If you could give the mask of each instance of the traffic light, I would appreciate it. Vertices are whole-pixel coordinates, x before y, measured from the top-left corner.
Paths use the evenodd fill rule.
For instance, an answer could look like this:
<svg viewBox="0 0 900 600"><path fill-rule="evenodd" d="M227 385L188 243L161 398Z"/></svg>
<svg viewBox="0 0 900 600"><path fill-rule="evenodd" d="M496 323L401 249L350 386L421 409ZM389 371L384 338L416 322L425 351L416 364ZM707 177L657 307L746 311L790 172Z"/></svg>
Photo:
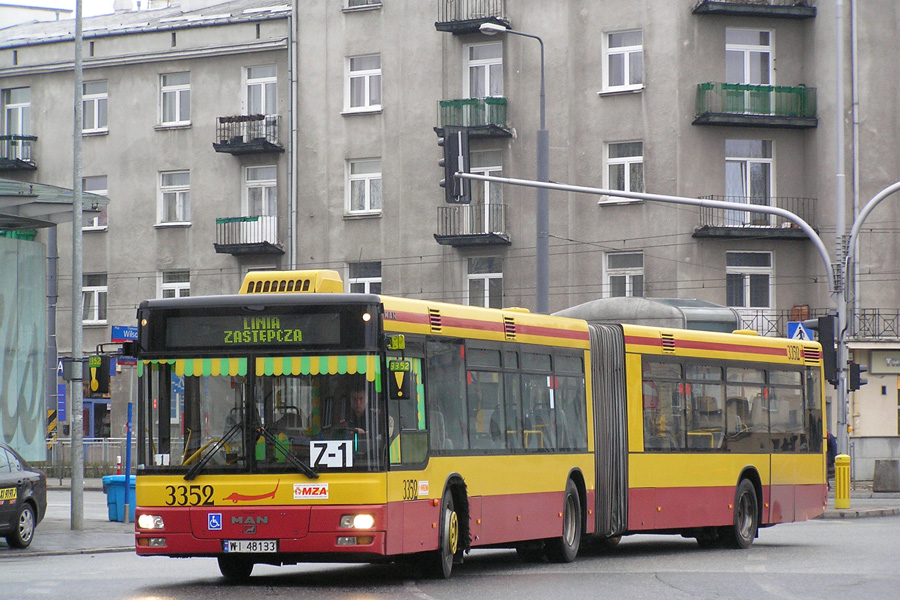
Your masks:
<svg viewBox="0 0 900 600"><path fill-rule="evenodd" d="M470 181L453 177L458 172L468 172L466 165L468 158L468 130L461 127L446 126L439 134L438 143L443 149L443 157L438 163L444 170L444 177L440 182L440 186L445 188L445 202L455 204L469 204L471 197L470 192L471 186Z"/></svg>
<svg viewBox="0 0 900 600"><path fill-rule="evenodd" d="M92 393L106 394L109 393L110 361L109 356L103 355L93 355L88 357L89 377L89 388Z"/></svg>
<svg viewBox="0 0 900 600"><path fill-rule="evenodd" d="M867 379L860 376L868 371L867 367L866 367L854 362L849 362L849 391L854 391L859 390L861 386L867 384Z"/></svg>
<svg viewBox="0 0 900 600"><path fill-rule="evenodd" d="M805 328L818 331L818 340L822 346L822 350L823 368L826 380L834 386L838 386L837 356L837 352L835 343L836 315L829 315L812 319L804 320L803 325Z"/></svg>

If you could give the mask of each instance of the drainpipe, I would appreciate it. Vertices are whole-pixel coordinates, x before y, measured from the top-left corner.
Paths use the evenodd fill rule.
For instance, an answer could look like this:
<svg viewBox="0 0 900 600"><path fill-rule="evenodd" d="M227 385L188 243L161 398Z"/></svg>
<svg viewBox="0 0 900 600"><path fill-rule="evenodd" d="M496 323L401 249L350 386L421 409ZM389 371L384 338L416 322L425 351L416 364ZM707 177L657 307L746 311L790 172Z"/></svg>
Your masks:
<svg viewBox="0 0 900 600"><path fill-rule="evenodd" d="M851 12L851 95L852 117L852 151L853 169L852 173L853 205L853 215L855 220L859 213L860 184L859 163L859 92L858 69L858 23L857 10L858 4L857 0L850 0ZM855 259L853 263L853 300L849 308L850 314L855 315L858 308L860 291L859 282L859 243L857 239L851 251Z"/></svg>

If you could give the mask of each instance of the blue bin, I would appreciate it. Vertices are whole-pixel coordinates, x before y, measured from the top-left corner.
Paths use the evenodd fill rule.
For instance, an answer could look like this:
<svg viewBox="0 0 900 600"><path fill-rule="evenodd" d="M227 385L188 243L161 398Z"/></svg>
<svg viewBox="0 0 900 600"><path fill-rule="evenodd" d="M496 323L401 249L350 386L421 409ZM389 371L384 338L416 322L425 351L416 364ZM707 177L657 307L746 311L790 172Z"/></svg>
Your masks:
<svg viewBox="0 0 900 600"><path fill-rule="evenodd" d="M113 521L124 522L125 493L125 475L112 475L102 477L103 490L107 497L108 513L109 521ZM131 476L129 490L129 514L130 518L129 522L133 523L135 516L135 476Z"/></svg>

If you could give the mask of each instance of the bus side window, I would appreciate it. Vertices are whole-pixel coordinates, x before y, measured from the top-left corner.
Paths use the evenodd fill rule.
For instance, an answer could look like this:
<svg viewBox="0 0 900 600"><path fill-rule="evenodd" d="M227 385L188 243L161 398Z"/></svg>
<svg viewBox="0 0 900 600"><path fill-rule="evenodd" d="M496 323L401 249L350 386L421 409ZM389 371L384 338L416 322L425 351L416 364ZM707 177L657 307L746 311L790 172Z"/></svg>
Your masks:
<svg viewBox="0 0 900 600"><path fill-rule="evenodd" d="M426 345L426 390L428 427L430 431L430 447L436 450L463 449L468 447L468 424L466 398L460 383L466 381L463 360L462 344L458 341L429 341Z"/></svg>
<svg viewBox="0 0 900 600"><path fill-rule="evenodd" d="M504 379L504 386L505 392L504 397L506 421L505 427L506 443L508 448L513 449L519 449L523 448L523 416L521 399L520 376L516 373L506 373Z"/></svg>

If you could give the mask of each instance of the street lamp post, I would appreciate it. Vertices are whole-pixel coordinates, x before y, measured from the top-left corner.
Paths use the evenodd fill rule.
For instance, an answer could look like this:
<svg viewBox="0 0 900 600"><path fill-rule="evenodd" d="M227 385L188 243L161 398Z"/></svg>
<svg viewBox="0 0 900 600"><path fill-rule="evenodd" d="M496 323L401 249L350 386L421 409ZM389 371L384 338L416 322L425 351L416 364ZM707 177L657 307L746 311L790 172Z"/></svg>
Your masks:
<svg viewBox="0 0 900 600"><path fill-rule="evenodd" d="M536 193L536 312L545 314L549 312L549 195L548 188L538 187ZM495 23L487 22L480 26L480 32L487 35L502 34L512 34L537 40L540 45L540 121L537 133L536 162L536 179L540 182L549 182L549 133L546 128L545 107L545 89L544 44L540 37L511 29Z"/></svg>

